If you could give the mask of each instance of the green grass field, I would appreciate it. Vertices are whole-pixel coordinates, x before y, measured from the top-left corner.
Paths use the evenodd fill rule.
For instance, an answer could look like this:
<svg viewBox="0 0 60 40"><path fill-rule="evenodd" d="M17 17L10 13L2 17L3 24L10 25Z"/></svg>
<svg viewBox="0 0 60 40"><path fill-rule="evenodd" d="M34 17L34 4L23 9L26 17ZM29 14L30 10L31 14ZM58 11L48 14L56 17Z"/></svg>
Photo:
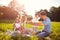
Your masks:
<svg viewBox="0 0 60 40"><path fill-rule="evenodd" d="M11 40L10 37L11 36L5 35L4 37L4 34L8 29L13 30L13 23L5 23L1 22L0 25L0 40L4 39L5 38L7 40ZM52 31L50 35L50 37L54 40L60 40L60 22L52 22ZM28 24L26 25L27 27L25 28L32 28L32 25ZM43 27L38 27L39 30L43 29ZM38 39L34 39L35 37L35 35L33 39L33 36L31 40L34 40L32 39L36 40Z"/></svg>

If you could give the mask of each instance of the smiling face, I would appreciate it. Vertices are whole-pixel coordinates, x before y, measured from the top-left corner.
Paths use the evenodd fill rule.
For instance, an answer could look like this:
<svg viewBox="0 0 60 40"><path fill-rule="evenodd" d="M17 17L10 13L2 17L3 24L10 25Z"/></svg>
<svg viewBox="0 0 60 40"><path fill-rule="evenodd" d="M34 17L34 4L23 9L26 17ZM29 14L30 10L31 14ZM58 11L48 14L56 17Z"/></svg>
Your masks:
<svg viewBox="0 0 60 40"><path fill-rule="evenodd" d="M40 16L36 15L34 16L37 18Z"/></svg>
<svg viewBox="0 0 60 40"><path fill-rule="evenodd" d="M16 18L15 22L18 23L20 22L19 18Z"/></svg>
<svg viewBox="0 0 60 40"><path fill-rule="evenodd" d="M40 14L40 18L44 20L46 16L46 12L45 11L41 11Z"/></svg>
<svg viewBox="0 0 60 40"><path fill-rule="evenodd" d="M37 12L35 15L36 18L39 18L39 14Z"/></svg>

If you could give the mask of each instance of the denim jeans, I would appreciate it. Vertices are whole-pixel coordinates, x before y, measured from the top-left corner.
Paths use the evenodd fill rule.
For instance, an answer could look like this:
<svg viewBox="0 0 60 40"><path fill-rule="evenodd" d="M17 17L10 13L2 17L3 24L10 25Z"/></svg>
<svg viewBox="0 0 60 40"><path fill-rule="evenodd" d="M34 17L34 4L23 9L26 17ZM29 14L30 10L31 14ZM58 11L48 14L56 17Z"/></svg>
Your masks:
<svg viewBox="0 0 60 40"><path fill-rule="evenodd" d="M42 32L40 31L36 33L37 37L45 37L49 36L50 33L43 31Z"/></svg>

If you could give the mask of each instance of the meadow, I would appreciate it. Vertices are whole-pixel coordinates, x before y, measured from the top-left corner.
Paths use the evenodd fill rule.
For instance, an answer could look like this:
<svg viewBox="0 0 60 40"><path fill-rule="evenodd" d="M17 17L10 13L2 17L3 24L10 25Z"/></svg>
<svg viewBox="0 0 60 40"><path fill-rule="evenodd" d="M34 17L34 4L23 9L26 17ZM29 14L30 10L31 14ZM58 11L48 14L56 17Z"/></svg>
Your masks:
<svg viewBox="0 0 60 40"><path fill-rule="evenodd" d="M13 23L12 22L10 23L10 22L7 23L7 22L4 23L4 22L1 21L0 23L0 40L13 40L11 39L11 36L8 35L5 33L7 30L13 30ZM52 22L52 31L49 37L53 40L60 40L60 22ZM21 40L38 40L37 37L35 35L30 38L29 37L25 37L25 38L23 37L23 38L21 37L22 39ZM26 25L26 28L32 28L32 25L28 24ZM43 29L43 27L38 27L39 30ZM17 39L20 40L20 38ZM24 38L24 39L23 39ZM29 39L28 39L29 38Z"/></svg>

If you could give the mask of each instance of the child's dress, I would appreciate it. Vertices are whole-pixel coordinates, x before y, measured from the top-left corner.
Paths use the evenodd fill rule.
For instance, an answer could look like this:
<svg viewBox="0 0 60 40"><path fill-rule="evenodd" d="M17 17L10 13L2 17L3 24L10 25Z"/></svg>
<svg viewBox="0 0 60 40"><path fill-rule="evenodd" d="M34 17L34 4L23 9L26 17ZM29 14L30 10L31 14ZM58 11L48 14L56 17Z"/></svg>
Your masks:
<svg viewBox="0 0 60 40"><path fill-rule="evenodd" d="M20 32L21 22L21 20L18 20L18 22L15 22L14 25L14 31L16 31Z"/></svg>

